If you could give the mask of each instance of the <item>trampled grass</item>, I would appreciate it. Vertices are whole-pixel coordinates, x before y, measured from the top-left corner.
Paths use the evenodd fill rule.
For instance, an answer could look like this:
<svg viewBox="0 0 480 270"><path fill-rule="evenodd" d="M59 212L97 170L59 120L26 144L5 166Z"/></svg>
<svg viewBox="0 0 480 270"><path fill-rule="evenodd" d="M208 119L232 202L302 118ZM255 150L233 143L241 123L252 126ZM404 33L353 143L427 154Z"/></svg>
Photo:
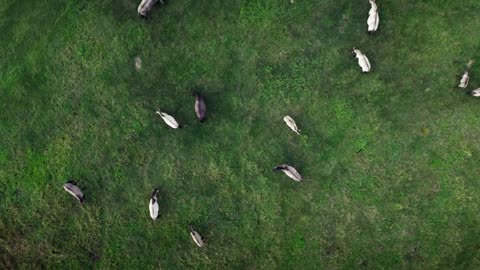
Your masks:
<svg viewBox="0 0 480 270"><path fill-rule="evenodd" d="M140 1L22 1L0 0L0 260L1 268L116 269L476 269L480 267L479 169L480 100L468 96L455 87L469 60L474 60L469 89L480 87L480 2L474 0L452 1L378 0L381 21L378 33L367 35L368 1L295 0L247 1L168 1L167 5L154 7L147 20L139 19L135 11ZM193 87L201 88L208 106L206 123L198 123L193 109L194 99L190 94ZM85 205L80 205L61 188L66 179L76 179L86 195ZM280 162L294 165L307 181L297 183L271 169ZM148 214L149 194L155 186L160 188L160 218L153 223ZM351 53L352 46L361 49L371 59L372 73L362 74ZM159 108L176 117L185 128L172 131L154 112ZM199 249L190 239L188 225L192 223L206 239L206 248ZM281 121L286 114L293 116L303 133L299 137ZM142 70L135 70L134 57L142 58Z"/></svg>

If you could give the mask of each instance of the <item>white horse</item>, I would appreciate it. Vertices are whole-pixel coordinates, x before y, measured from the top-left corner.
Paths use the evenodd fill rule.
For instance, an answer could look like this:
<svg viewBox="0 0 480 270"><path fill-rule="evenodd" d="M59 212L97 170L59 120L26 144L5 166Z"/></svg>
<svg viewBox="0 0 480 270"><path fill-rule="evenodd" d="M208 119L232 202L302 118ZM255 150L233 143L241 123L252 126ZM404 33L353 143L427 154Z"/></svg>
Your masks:
<svg viewBox="0 0 480 270"><path fill-rule="evenodd" d="M479 88L477 89L476 89L470 92L471 95L475 97L480 97L480 88Z"/></svg>
<svg viewBox="0 0 480 270"><path fill-rule="evenodd" d="M368 28L368 32L370 33L374 32L378 29L379 21L379 17L377 5L376 6L375 0L369 0L370 4L371 4L371 8L369 11L369 16L367 20Z"/></svg>
<svg viewBox="0 0 480 270"><path fill-rule="evenodd" d="M159 0L142 0L137 9L138 14L142 17L146 17L148 13L152 8L158 1ZM164 4L163 0L160 0L161 3Z"/></svg>
<svg viewBox="0 0 480 270"><path fill-rule="evenodd" d="M300 182L302 179L302 177L294 167L284 164L282 165L277 165L274 169L274 171L278 171L278 170L282 171L289 177L295 181Z"/></svg>
<svg viewBox="0 0 480 270"><path fill-rule="evenodd" d="M297 126L295 120L294 122L293 118L287 115L283 119L290 129L291 129L296 133L299 135L300 135L300 131Z"/></svg>
<svg viewBox="0 0 480 270"><path fill-rule="evenodd" d="M358 60L358 63L364 73L368 72L371 70L371 66L369 60L366 55L365 55L359 50L355 48L353 48L353 52Z"/></svg>
<svg viewBox="0 0 480 270"><path fill-rule="evenodd" d="M202 247L204 246L204 243L201 236L198 232L194 230L192 225L189 225L190 234L193 240L197 246Z"/></svg>
<svg viewBox="0 0 480 270"><path fill-rule="evenodd" d="M162 112L159 110L155 112L157 113L156 114L160 115L166 124L172 128L175 129L181 128L181 127L175 119L176 118L174 118L166 113Z"/></svg>
<svg viewBox="0 0 480 270"><path fill-rule="evenodd" d="M157 195L159 191L159 189L155 189L152 193L151 198L149 204L149 209L150 215L153 220L155 220L158 218L159 212L159 207L157 197Z"/></svg>
<svg viewBox="0 0 480 270"><path fill-rule="evenodd" d="M462 76L460 82L458 86L460 88L466 88L468 86L469 80L469 73L470 72L466 71L465 72Z"/></svg>

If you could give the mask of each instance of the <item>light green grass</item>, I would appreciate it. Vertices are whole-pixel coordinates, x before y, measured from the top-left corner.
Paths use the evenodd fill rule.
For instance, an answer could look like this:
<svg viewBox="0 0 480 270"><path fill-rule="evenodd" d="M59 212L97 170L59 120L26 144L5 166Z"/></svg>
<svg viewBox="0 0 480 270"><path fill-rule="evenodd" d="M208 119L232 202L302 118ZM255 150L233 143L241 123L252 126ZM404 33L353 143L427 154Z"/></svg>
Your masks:
<svg viewBox="0 0 480 270"><path fill-rule="evenodd" d="M480 268L480 196L480 143L480 101L455 88L468 60L478 61L473 65L469 89L480 86L480 1L438 1L378 0L381 19L379 32L370 36L365 32L369 1L328 0L264 1L170 1L164 6L156 6L145 21L135 14L139 1L22 1L0 0L0 259L1 268L114 269L474 269ZM208 120L201 125L195 118L191 88L202 87L208 107ZM271 169L280 162L294 165L307 180L298 184ZM87 196L82 207L61 186L69 178L77 179ZM148 198L154 187L160 187L160 218L153 223L148 214ZM373 66L371 74L362 74L350 50L355 46L367 54ZM175 116L186 128L178 130L169 129L154 112L159 108ZM188 224L193 224L206 239L206 248L196 248L188 233ZM288 113L302 129L302 136L295 135L281 120ZM144 65L139 72L134 69L134 57L141 57Z"/></svg>

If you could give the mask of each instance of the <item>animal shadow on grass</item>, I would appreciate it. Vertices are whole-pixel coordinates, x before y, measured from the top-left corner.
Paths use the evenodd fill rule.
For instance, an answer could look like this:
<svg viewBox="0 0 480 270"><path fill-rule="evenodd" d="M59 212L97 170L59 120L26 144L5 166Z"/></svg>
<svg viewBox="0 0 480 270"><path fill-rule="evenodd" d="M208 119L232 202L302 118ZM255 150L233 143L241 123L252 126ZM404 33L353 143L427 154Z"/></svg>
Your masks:
<svg viewBox="0 0 480 270"><path fill-rule="evenodd" d="M110 10L111 12L112 17L118 22L125 22L129 20L134 19L138 20L142 19L138 14L137 10L138 6L141 2L141 0L136 1L126 0L120 0L116 1L110 1L110 5L109 3L107 7L104 8ZM152 9L156 9L157 5L154 5L156 6Z"/></svg>
<svg viewBox="0 0 480 270"><path fill-rule="evenodd" d="M199 220L195 220L195 221L190 222L187 227L188 230L190 225L191 225L194 230L198 232L201 236L203 241L207 244L208 244L209 240L213 235L213 231L215 227L215 226L214 222L210 221Z"/></svg>
<svg viewBox="0 0 480 270"><path fill-rule="evenodd" d="M410 249L404 256L404 260L410 263L422 262L423 260L422 256L420 254L420 247L417 243L417 245Z"/></svg>
<svg viewBox="0 0 480 270"><path fill-rule="evenodd" d="M89 250L88 253L89 257L91 261L92 262L94 263L98 261L99 259L100 261L100 254L95 250Z"/></svg>
<svg viewBox="0 0 480 270"><path fill-rule="evenodd" d="M6 247L0 246L0 265L4 266L3 267L2 269L18 269L17 259L14 254L10 253L10 251L6 248L10 248L8 247Z"/></svg>
<svg viewBox="0 0 480 270"><path fill-rule="evenodd" d="M74 177L69 177L62 183L62 187L64 183L70 183L76 186L80 189L83 194L83 200L81 204L83 205L86 201L88 198L89 197L85 195L86 191L88 194L88 190L85 186L85 185L84 181L81 181L80 178ZM72 200L76 206L77 203L78 205L78 201L76 200ZM70 198L74 198L69 195L69 200Z"/></svg>
<svg viewBox="0 0 480 270"><path fill-rule="evenodd" d="M135 4L135 8L134 9L137 15L138 15L138 19L140 19L144 21L148 21L151 19L149 18L154 18L158 16L160 17L164 15L160 13L166 8L167 2L166 0L157 0L151 8L147 13L148 14L144 17L139 15L137 10L139 5L142 1L140 0ZM124 0L122 1L126 1L128 0Z"/></svg>
<svg viewBox="0 0 480 270"><path fill-rule="evenodd" d="M225 89L211 88L208 89L201 86L196 86L198 90L202 95L204 97L207 108L207 118L206 122L208 122L210 117L215 119L215 123L219 122L223 122L225 121L229 122L233 121L227 117L234 115L234 113L232 110L234 107L231 101L229 92Z"/></svg>
<svg viewBox="0 0 480 270"><path fill-rule="evenodd" d="M190 87L190 88L187 93L187 94L191 96L194 91L199 92L205 102L207 109L206 114L205 123L209 122L209 117L210 119L212 114L216 114L219 110L218 104L222 105L224 101L220 95L221 91L217 92L208 91L206 87L197 84ZM192 106L195 102L195 98L192 96ZM220 111L222 111L221 108ZM196 120L196 115L195 118Z"/></svg>
<svg viewBox="0 0 480 270"><path fill-rule="evenodd" d="M208 141L212 139L212 135L217 126L221 126L224 124L228 125L235 122L236 120L229 118L234 114L232 111L233 106L231 103L229 98L225 95L225 91L221 89L210 90L205 87L199 85L195 85L185 90L185 95L191 98L187 106L189 107L188 119L189 126L194 128L195 137ZM195 112L195 97L191 95L193 91L199 92L203 98L206 105L206 119L200 123ZM209 129L206 129L207 125Z"/></svg>
<svg viewBox="0 0 480 270"><path fill-rule="evenodd" d="M281 155L283 159L281 160L276 161L276 163L272 164L272 168L275 166L279 165L284 164L294 167L302 177L303 178L305 178L303 173L304 165L304 158L301 154L300 151L294 151L292 150L292 146L287 144L282 144L282 146L283 154Z"/></svg>
<svg viewBox="0 0 480 270"><path fill-rule="evenodd" d="M203 101L205 103L206 109L204 112L204 115L202 120L199 121L202 123L204 123L208 118L208 111L207 100L205 96L205 89L199 86L195 86L191 88L191 95L194 97L195 103L196 104L198 98L200 102ZM197 120L199 116L198 115L197 116ZM197 111L196 112L197 115Z"/></svg>
<svg viewBox="0 0 480 270"><path fill-rule="evenodd" d="M329 245L325 248L325 254L329 257L335 257L342 253L342 249L335 243L333 243Z"/></svg>
<svg viewBox="0 0 480 270"><path fill-rule="evenodd" d="M364 269L368 269L369 263L368 265L368 260L364 259L362 259L358 264L359 268Z"/></svg>
<svg viewBox="0 0 480 270"><path fill-rule="evenodd" d="M78 171L74 171L66 177L61 185L71 180L82 192L84 196L84 201L83 205L94 205L100 201L101 201L103 188L102 185L104 181L101 176L89 171L80 170ZM98 164L98 169L96 165L92 170L95 171L99 171L100 169ZM63 187L61 187L63 191Z"/></svg>
<svg viewBox="0 0 480 270"><path fill-rule="evenodd" d="M158 188L157 200L159 207L158 217L159 219L165 215L169 210L169 206L168 202L170 201L169 196L165 189L160 187L156 187L157 190ZM151 196L151 192L150 191L149 196Z"/></svg>
<svg viewBox="0 0 480 270"><path fill-rule="evenodd" d="M132 54L128 56L130 60L131 59L128 63L130 71L131 79L128 86L131 94L135 101L149 101L153 107L155 101L170 89L176 87L171 84L164 83L160 86L157 86L152 83L153 77L151 77L144 71L153 68L157 68L149 62L151 62L150 55L142 53L140 49L138 50L134 50ZM134 60L137 56L141 58L142 64L142 69L139 71L135 69ZM163 77L167 76L165 70L161 69L155 72L156 76Z"/></svg>

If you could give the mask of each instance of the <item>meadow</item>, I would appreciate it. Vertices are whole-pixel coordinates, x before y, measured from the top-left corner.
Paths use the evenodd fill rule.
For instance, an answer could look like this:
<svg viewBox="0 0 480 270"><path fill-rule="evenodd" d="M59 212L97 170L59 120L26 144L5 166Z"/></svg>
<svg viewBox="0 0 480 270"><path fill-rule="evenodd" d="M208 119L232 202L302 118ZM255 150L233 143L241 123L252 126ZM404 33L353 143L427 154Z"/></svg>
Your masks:
<svg viewBox="0 0 480 270"><path fill-rule="evenodd" d="M20 1L0 0L0 269L444 269L480 269L480 99L469 96L456 87L469 61L473 60L469 90L480 87L480 0L378 0L380 23L378 32L368 36L366 21L370 6L367 0L249 0L213 1L173 0L153 8L146 20L137 17L138 0ZM206 122L199 124L194 112L193 88L201 89L208 107ZM299 183L271 170L275 165L284 163L294 166L306 180ZM74 178L87 196L82 206L63 189L62 184ZM352 46L362 50L370 59L373 71L363 75L352 53ZM147 211L151 191L159 187L160 217L152 222ZM154 111L160 109L174 116L185 128L176 130L169 128ZM205 248L196 247L187 231L190 223L205 237ZM287 128L281 117L291 115L303 131L300 137ZM142 69L135 70L134 57L142 58Z"/></svg>

